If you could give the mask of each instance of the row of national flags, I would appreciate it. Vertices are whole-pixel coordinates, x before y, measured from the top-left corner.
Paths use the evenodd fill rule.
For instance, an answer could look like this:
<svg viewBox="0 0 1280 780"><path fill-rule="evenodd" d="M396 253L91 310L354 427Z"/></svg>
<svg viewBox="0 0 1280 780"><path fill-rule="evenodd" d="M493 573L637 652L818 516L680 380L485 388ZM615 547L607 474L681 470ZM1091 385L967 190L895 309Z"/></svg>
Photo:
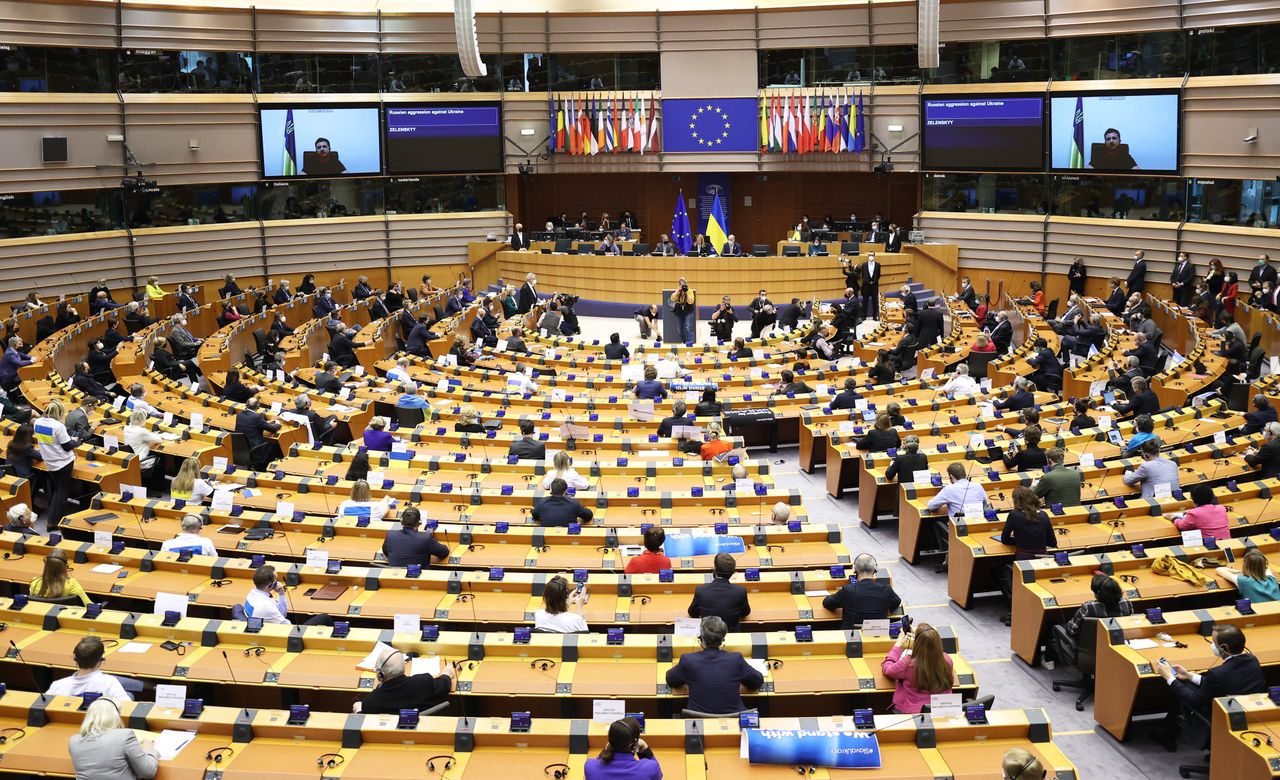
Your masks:
<svg viewBox="0 0 1280 780"><path fill-rule="evenodd" d="M553 130L549 140L550 152L577 155L595 155L603 153L634 153L659 152L661 145L661 135L655 97L650 93L647 103L642 95L588 96L559 96L552 94L549 98L550 123Z"/></svg>
<svg viewBox="0 0 1280 780"><path fill-rule="evenodd" d="M862 93L836 92L824 94L767 94L761 99L760 118L760 147L762 152L791 153L835 153L850 152L859 155L866 147L866 131Z"/></svg>

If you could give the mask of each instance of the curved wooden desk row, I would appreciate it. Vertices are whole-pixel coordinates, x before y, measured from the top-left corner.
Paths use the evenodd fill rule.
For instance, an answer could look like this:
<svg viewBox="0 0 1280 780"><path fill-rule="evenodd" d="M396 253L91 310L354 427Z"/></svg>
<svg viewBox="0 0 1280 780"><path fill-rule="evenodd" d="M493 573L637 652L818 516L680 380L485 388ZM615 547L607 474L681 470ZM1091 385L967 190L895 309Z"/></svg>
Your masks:
<svg viewBox="0 0 1280 780"><path fill-rule="evenodd" d="M1117 499L1114 504L1067 508L1049 513L1057 534L1058 548L1064 550L1129 548L1132 544L1179 539L1181 533L1163 514L1184 511L1195 505L1181 491L1166 499L1149 498ZM958 519L949 524L949 552L948 589L950 597L963 607L968 609L975 593L987 589L996 566L1008 562L1016 550L998 541L1005 518L991 519ZM1280 488L1280 478L1247 483L1229 484L1221 502L1228 507L1228 517L1234 530L1244 534L1266 527L1280 519L1280 503L1272 508L1272 497Z"/></svg>
<svg viewBox="0 0 1280 780"><path fill-rule="evenodd" d="M160 708L151 703L126 703L120 708L128 727L155 733L168 729L199 732L175 758L160 761L159 780L215 774L225 780L274 780L278 778L341 778L345 780L383 780L394 777L424 777L445 780L490 780L494 777L550 777L545 768L567 767L570 780L583 777L583 765L606 745L609 723L536 717L527 733L511 733L509 718L423 717L413 730L397 729L397 716L312 712L305 726L288 725L289 710L207 706L198 720L182 720L180 710ZM990 710L987 725L971 726L962 719L875 717L884 768L880 770L816 770L807 776L820 780L868 776L890 780L935 780L939 777L984 777L999 769L1002 754L1013 746L1028 750L1050 769L1053 780L1076 780L1076 769L1054 743L1047 714L1039 709ZM797 776L793 766L752 764L739 757L741 734L736 719L699 720L648 719L644 736L662 766L664 777L673 780L713 780L735 776L777 780ZM13 689L0 699L0 728L21 728L0 747L0 766L9 771L69 777L75 773L65 747L83 719L79 698L42 696ZM763 718L762 728L842 731L851 728L851 716L828 718Z"/></svg>
<svg viewBox="0 0 1280 780"><path fill-rule="evenodd" d="M1212 558L1236 569L1247 550L1256 548L1269 556L1280 549L1280 530L1272 533L1218 540L1215 547L1146 546L1144 557L1137 557L1128 549L1090 555L1071 555L1068 565L1058 565L1050 558L1016 562L1013 592L1011 648L1028 663L1034 663L1042 637L1052 623L1065 622L1083 602L1094 599L1090 584L1094 571L1102 571L1119 578L1126 598L1134 603L1136 613L1159 605L1167 611L1234 602L1239 593L1233 583L1216 575L1212 566L1201 571L1209 581L1199 585L1151 571L1154 561L1164 556L1172 556L1190 564L1201 559Z"/></svg>
<svg viewBox="0 0 1280 780"><path fill-rule="evenodd" d="M856 449L856 435L845 439L833 434L828 442L828 492L839 498L846 484L859 484L860 501L881 500L877 494L881 487L870 470L881 472L891 464L895 455L888 452L868 452ZM1172 445L1185 444L1195 439L1238 428L1243 422L1243 415L1223 412L1225 404L1216 399L1201 407L1185 407L1152 416L1157 430L1174 429L1180 433L1170 437ZM1004 436L983 438L981 447L971 447L971 431L953 433L940 426L938 434L928 433L921 435L920 451L941 470L944 463L968 461L977 474L981 460L998 461L1004 452L1007 440ZM1108 440L1108 431L1098 428L1063 432L1060 427L1055 434L1042 436L1042 448L1060 447L1065 450L1068 465L1077 463L1083 454L1104 459L1116 457L1122 449ZM1135 430L1132 419L1121 422L1113 420L1113 426L1127 442ZM1008 425L1018 425L1017 414L995 411L996 417Z"/></svg>
<svg viewBox="0 0 1280 780"><path fill-rule="evenodd" d="M665 674L683 655L702 649L696 637L650 634L623 635L621 643L610 643L605 633L532 635L528 643L517 643L514 633L442 632L434 639L415 632L352 628L349 637L335 637L330 627L269 625L254 633L242 622L184 618L167 627L158 616L104 610L97 618L86 618L81 608L32 609L44 605L30 604L22 610L0 609L5 639L13 643L1 665L11 679L25 664L52 672L75 670L72 650L84 636L100 636L108 646L103 668L110 673L168 682L205 683L219 703L236 700L226 689L242 687L282 690L360 692L374 688L376 663L361 667L378 640L404 652L460 663L455 692L470 699L499 697L498 710L517 696L521 705L556 709L557 699L626 698L629 704L655 715L660 701L683 698L688 692L665 685ZM807 697L800 712L813 712L813 697L830 697L829 706L870 706L892 694L895 682L882 675L881 664L895 640L842 630L818 630L811 641L799 642L792 631L730 634L723 648L744 654L766 678L759 692L746 692L752 705L773 710L789 706L781 699ZM970 697L978 691L974 671L963 658L950 627L938 627L954 663L955 690ZM179 644L173 652L160 646L165 641ZM323 697L322 701L343 701L341 697Z"/></svg>
<svg viewBox="0 0 1280 780"><path fill-rule="evenodd" d="M337 572L259 553L262 563L272 562L289 589L290 609L299 614L345 615L356 624L381 625L399 613L417 612L441 622L516 625L532 622L551 574L520 570L505 571L501 580L490 579L490 572L424 568L419 576L410 576L405 567L363 567L344 563ZM57 541L5 532L0 533L0 551L10 555L0 579L20 590L42 573L43 557L53 549L63 549L73 563L73 574L88 593L112 602L126 601L150 611L158 593L187 593L189 606L210 616L226 616L252 586L252 575L259 561L251 558L191 556L126 547L118 552L86 542ZM694 589L710 580L710 574L677 571L668 583L659 575L590 571L585 574L591 597L584 612L591 624L665 626L685 617ZM757 576L744 569L733 578L747 588L753 611L743 624L751 628L808 621L831 623L841 616L822 607L823 597L845 585L853 574L847 565L797 570L762 569ZM313 599L314 589L330 586L345 588L335 599ZM891 587L893 578L883 569L874 579ZM564 577L573 579L572 569L565 568Z"/></svg>
<svg viewBox="0 0 1280 780"><path fill-rule="evenodd" d="M452 547L449 565L488 569L492 567L561 570L581 568L599 571L624 569L629 552L639 550L639 531L622 538L634 544L626 552L617 545L618 539L607 533L570 534L570 529L538 529L531 533L488 531L482 528L443 526L437 530L442 542ZM211 534L211 540L222 553L234 556L264 554L293 559L320 552L333 561L352 561L358 565L382 563L382 544L391 526L386 524L331 536L290 529L287 520L261 518L251 527L271 533L266 539L238 537L251 526L237 526L227 517L211 517L222 533ZM848 549L840 541L838 528L801 526L799 531L761 529L751 526L734 526L726 534L743 538L743 551L733 554L740 567L792 569L852 562ZM177 535L184 510L157 512L153 519L143 519L141 507L137 512L90 510L74 515L65 527L87 539L95 531L107 531L134 542L149 545ZM709 571L715 562L713 553L673 559L673 569L681 571ZM708 549L719 549L722 542L706 542Z"/></svg>
<svg viewBox="0 0 1280 780"><path fill-rule="evenodd" d="M1253 478L1257 472L1237 456L1253 443L1260 442L1261 436L1236 437L1229 446L1222 449L1207 441L1197 450L1191 444L1178 447L1165 446L1163 456L1179 464L1179 482L1187 487L1198 482L1209 482ZM943 489L937 485L920 486L900 483L898 540L900 553L910 562L914 562L923 548L928 546L931 539L928 520L942 517L945 512L931 515L927 510L928 502ZM1101 465L1084 468L1077 461L1076 468L1082 473L1081 496L1084 505L1113 503L1117 497L1127 499L1141 495L1142 485L1127 486L1123 481L1124 472L1141 464L1140 456L1112 460ZM1002 512L1012 509L1012 490L1020 485L1030 487L1042 474L1035 472L1000 472L992 479L992 471L973 475L973 481L983 486L987 493L990 506ZM991 466L1003 467L997 460Z"/></svg>
<svg viewBox="0 0 1280 780"><path fill-rule="evenodd" d="M1222 662L1212 652L1211 642L1207 641L1214 624L1224 622L1238 625L1244 632L1248 649L1260 662L1268 679L1274 682L1280 669L1280 601L1253 604L1254 615L1242 615L1232 606L1163 613L1164 623L1152 625L1144 615L1105 619L1098 627L1097 640L1095 720L1117 739L1125 740L1133 716L1150 712L1165 712L1171 699L1167 685L1154 669L1161 657L1192 672L1202 672ZM1128 645L1128 640L1155 639L1157 647L1139 649ZM1158 639L1158 633L1166 633L1175 641L1188 646L1180 648Z"/></svg>
<svg viewBox="0 0 1280 780"><path fill-rule="evenodd" d="M83 294L75 294L60 299L55 302L47 303L34 309L26 308L21 311L15 311L13 315L0 321L0 325L5 343L15 335L21 337L26 344L37 344L37 328L39 320L47 316L52 316L56 314L59 303L64 302L78 311L83 309L87 314L87 300Z"/></svg>
<svg viewBox="0 0 1280 780"><path fill-rule="evenodd" d="M1215 699L1212 718L1212 746L1210 780L1231 780L1235 778L1253 778L1280 777L1280 712L1280 708L1266 693Z"/></svg>

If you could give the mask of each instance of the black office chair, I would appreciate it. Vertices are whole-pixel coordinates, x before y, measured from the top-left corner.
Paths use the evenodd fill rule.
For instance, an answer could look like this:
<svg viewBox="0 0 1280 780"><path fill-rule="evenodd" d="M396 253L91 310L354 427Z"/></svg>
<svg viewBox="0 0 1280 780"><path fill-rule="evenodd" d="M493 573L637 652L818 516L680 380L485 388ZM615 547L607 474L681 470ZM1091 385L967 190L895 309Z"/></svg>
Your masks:
<svg viewBox="0 0 1280 780"><path fill-rule="evenodd" d="M970 376L976 380L986 377L988 372L988 364L1000 358L999 352L972 352L971 350L967 361L970 371Z"/></svg>
<svg viewBox="0 0 1280 780"><path fill-rule="evenodd" d="M78 596L46 597L41 597L30 595L28 598L30 602L43 603L66 606L81 606L82 602Z"/></svg>
<svg viewBox="0 0 1280 780"><path fill-rule="evenodd" d="M1189 778L1193 775L1210 776L1210 756L1206 753L1203 764L1181 764L1178 769L1180 777ZM1189 719L1195 720L1194 725L1196 734L1211 735L1211 723L1200 711L1184 707L1183 711ZM1206 742L1198 747L1208 747L1208 743Z"/></svg>
<svg viewBox="0 0 1280 780"><path fill-rule="evenodd" d="M425 417L423 409L396 407L396 416L399 427L411 429L424 422Z"/></svg>
<svg viewBox="0 0 1280 780"><path fill-rule="evenodd" d="M681 714L682 718L701 719L717 719L738 718L741 714L750 713L759 713L756 708L749 709L727 713L709 713L688 709L682 709Z"/></svg>
<svg viewBox="0 0 1280 780"><path fill-rule="evenodd" d="M752 254L757 257L765 257L769 255L769 248L767 244L753 244Z"/></svg>
<svg viewBox="0 0 1280 780"><path fill-rule="evenodd" d="M1079 634L1074 639L1067 634L1064 625L1054 625L1052 637L1059 661L1072 666L1081 673L1081 678L1065 680L1053 679L1052 688L1056 693L1064 687L1081 691L1075 702L1076 711L1083 711L1085 702L1089 701L1094 695L1096 659L1096 647L1097 633L1100 620L1096 618L1085 618L1082 623Z"/></svg>
<svg viewBox="0 0 1280 780"><path fill-rule="evenodd" d="M239 467L255 470L260 470L271 461L272 448L279 449L277 444L272 441L265 441L254 447L250 447L244 434L235 432L228 433L231 441L232 457L232 462Z"/></svg>
<svg viewBox="0 0 1280 780"><path fill-rule="evenodd" d="M1047 308L1045 316L1046 320L1053 320L1057 318L1060 303L1060 299L1056 298L1051 300Z"/></svg>

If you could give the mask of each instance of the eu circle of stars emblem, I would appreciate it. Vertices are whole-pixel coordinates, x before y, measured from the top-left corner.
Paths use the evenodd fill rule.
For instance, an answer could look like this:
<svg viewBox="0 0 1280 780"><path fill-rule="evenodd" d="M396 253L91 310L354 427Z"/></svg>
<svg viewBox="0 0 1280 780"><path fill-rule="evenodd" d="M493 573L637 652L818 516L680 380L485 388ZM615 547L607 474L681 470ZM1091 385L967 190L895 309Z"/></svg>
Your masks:
<svg viewBox="0 0 1280 780"><path fill-rule="evenodd" d="M729 137L729 131L731 127L729 116L720 108L711 104L704 106L699 106L695 112L691 113L689 125L691 136L701 147L712 148L721 144Z"/></svg>

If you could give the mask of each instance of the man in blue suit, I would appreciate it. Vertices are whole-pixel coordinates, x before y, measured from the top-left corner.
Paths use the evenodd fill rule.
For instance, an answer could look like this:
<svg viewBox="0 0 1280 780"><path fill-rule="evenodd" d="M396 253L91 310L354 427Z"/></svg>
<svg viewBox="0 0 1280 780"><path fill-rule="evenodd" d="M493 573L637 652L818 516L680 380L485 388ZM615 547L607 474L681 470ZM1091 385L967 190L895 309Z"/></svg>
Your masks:
<svg viewBox="0 0 1280 780"><path fill-rule="evenodd" d="M682 655L677 664L666 672L666 683L673 688L688 687L689 693L687 709L710 714L724 714L742 711L746 708L741 697L740 688L756 691L764 685L763 674L750 666L741 653L721 650L721 646L727 633L727 626L719 617L710 616L702 619L699 638L702 651Z"/></svg>
<svg viewBox="0 0 1280 780"><path fill-rule="evenodd" d="M738 630L742 619L748 616L751 611L747 592L744 586L731 583L730 580L736 570L736 562L732 555L725 553L715 555L713 580L696 588L688 610L689 617L701 617L717 616L725 622L729 630Z"/></svg>

